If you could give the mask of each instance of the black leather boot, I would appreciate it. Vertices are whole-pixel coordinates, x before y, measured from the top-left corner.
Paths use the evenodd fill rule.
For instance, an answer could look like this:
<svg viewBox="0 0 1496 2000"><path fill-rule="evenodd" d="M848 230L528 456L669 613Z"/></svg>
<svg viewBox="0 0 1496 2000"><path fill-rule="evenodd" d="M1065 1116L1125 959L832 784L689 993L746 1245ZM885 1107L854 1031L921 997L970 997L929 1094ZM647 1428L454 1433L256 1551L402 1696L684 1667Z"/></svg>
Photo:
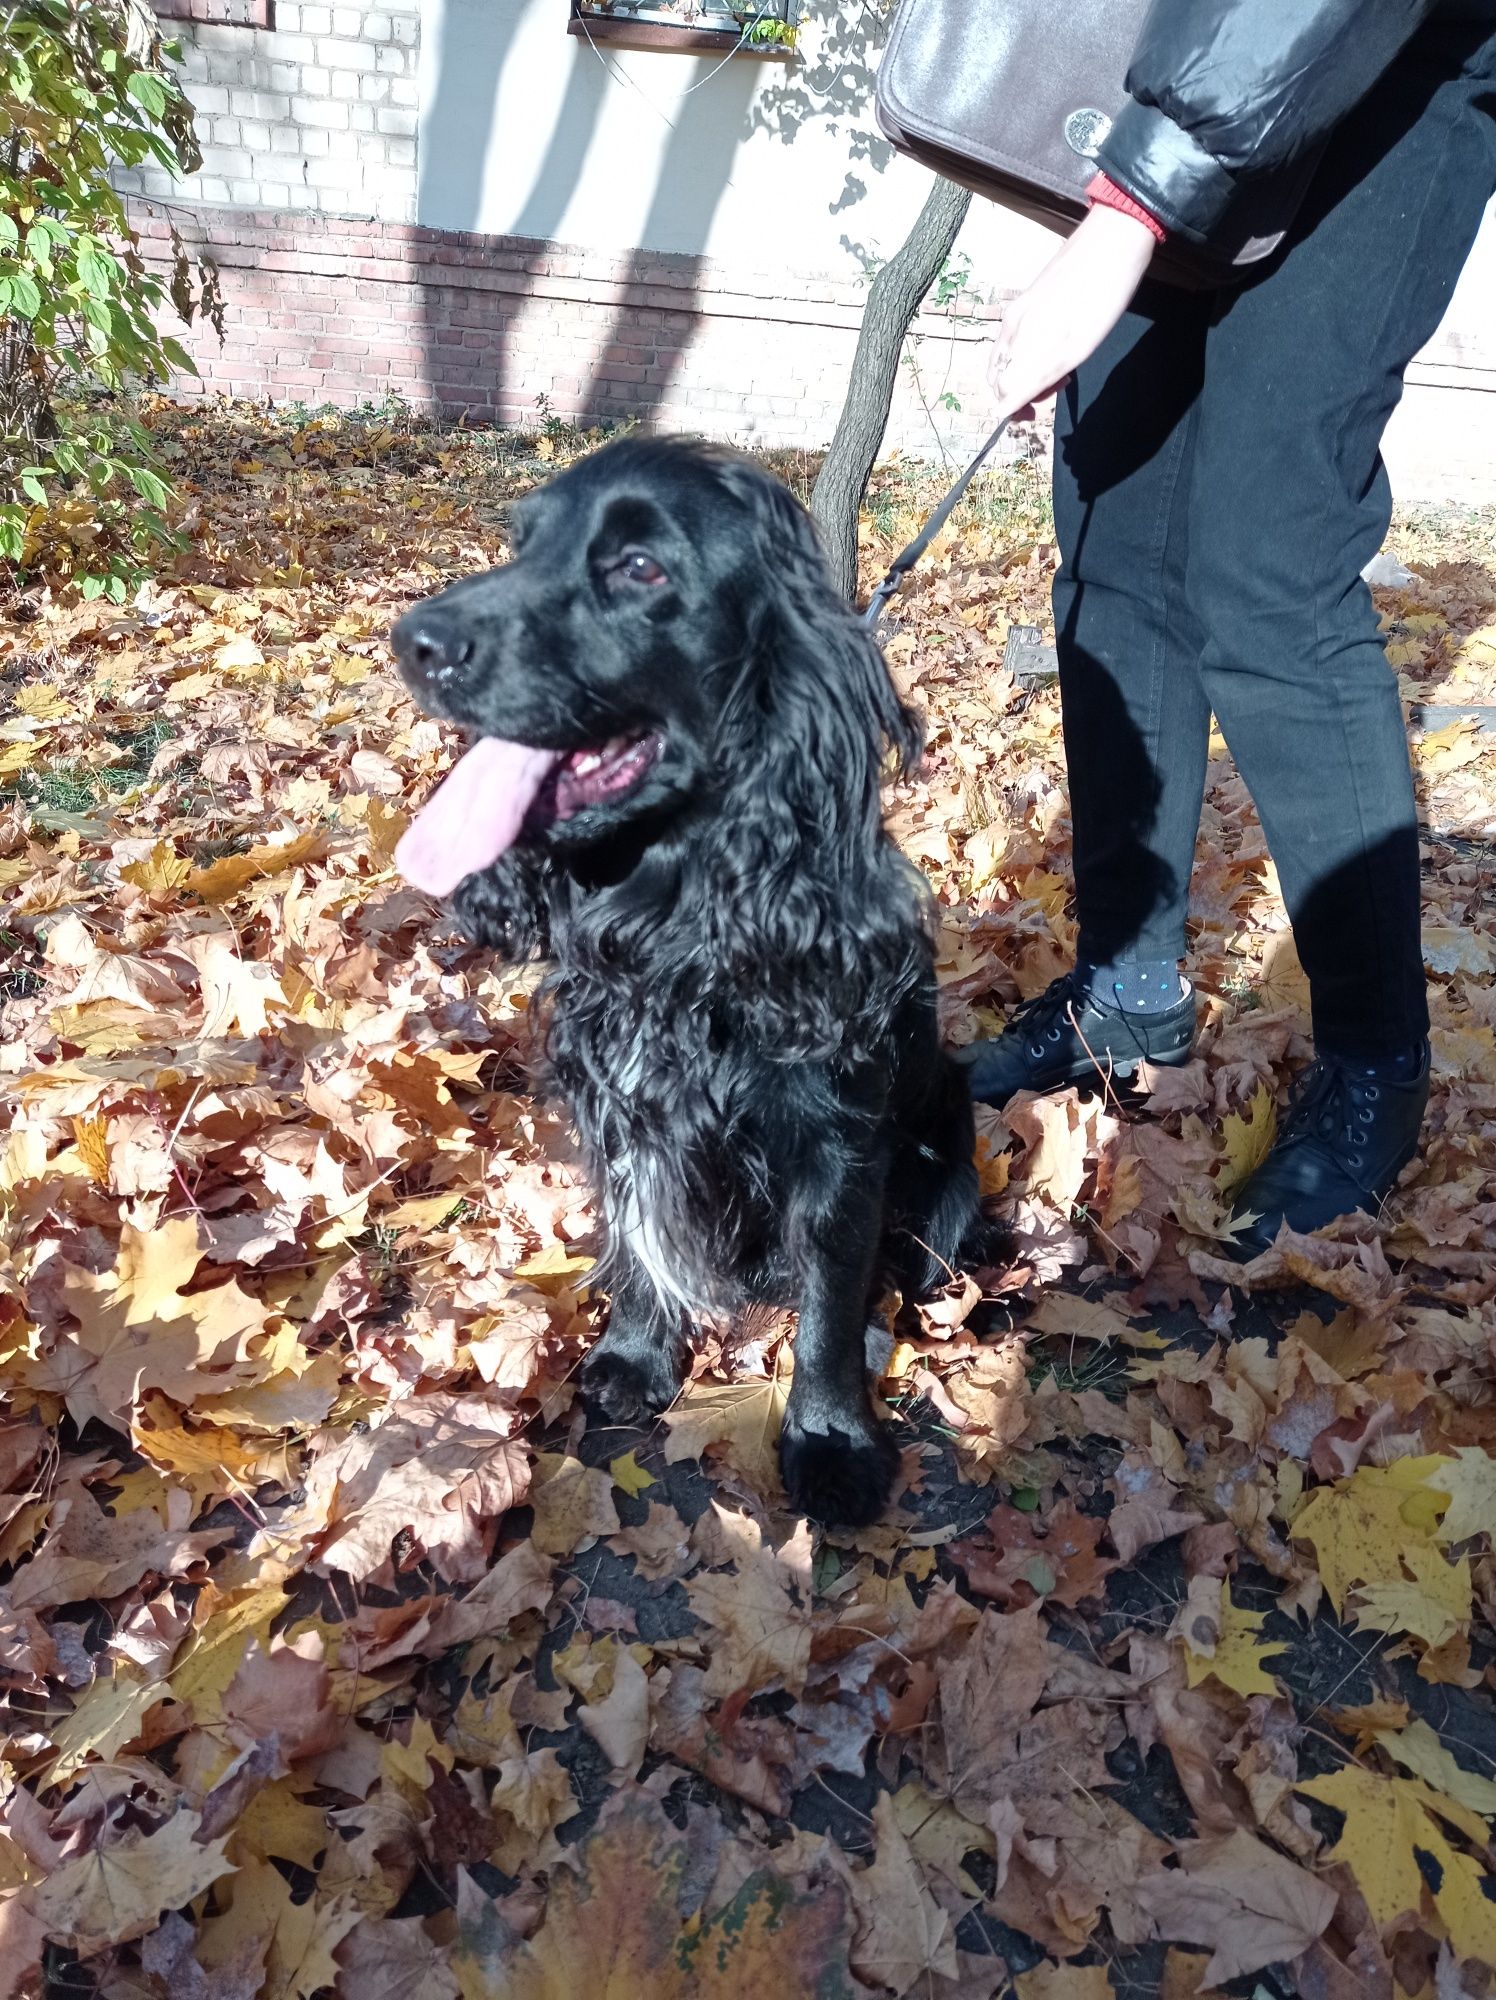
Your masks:
<svg viewBox="0 0 1496 2000"><path fill-rule="evenodd" d="M1409 1079L1395 1079L1327 1057L1317 1060L1300 1080L1271 1151L1238 1193L1234 1212L1258 1218L1231 1241L1234 1254L1249 1258L1270 1247L1285 1219L1295 1232L1310 1232L1357 1210L1375 1214L1415 1151L1429 1092L1429 1055L1426 1043L1418 1073Z"/></svg>
<svg viewBox="0 0 1496 2000"><path fill-rule="evenodd" d="M1132 1077L1143 1059L1162 1066L1179 1066L1189 1059L1195 1034L1197 1001L1191 990L1173 1008L1157 1013L1128 1012L1099 1006L1089 999L1072 974L1066 974L1016 1010L998 1037L955 1051L956 1060L964 1066L975 1100L1000 1106L1020 1090L1046 1092L1088 1079Z"/></svg>

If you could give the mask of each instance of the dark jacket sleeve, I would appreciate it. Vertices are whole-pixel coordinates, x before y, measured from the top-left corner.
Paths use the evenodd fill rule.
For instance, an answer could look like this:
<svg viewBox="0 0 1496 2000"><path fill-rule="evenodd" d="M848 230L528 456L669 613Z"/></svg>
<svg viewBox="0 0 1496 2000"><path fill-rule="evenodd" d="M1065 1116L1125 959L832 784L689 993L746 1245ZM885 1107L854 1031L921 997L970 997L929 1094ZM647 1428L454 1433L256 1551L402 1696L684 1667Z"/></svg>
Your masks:
<svg viewBox="0 0 1496 2000"><path fill-rule="evenodd" d="M1230 203L1237 176L1288 164L1326 136L1381 76L1433 6L1435 0L1153 0L1126 79L1129 98L1100 150L1098 164L1105 174L1155 215L1171 232L1193 241L1206 240Z"/></svg>

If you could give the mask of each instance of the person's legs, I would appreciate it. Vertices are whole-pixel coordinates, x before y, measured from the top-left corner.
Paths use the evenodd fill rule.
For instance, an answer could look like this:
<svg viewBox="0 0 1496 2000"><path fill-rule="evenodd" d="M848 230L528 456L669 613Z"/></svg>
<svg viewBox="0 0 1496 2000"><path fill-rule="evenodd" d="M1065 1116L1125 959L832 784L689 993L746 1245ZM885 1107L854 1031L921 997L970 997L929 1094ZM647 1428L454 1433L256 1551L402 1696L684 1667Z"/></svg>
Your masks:
<svg viewBox="0 0 1496 2000"><path fill-rule="evenodd" d="M975 1096L999 1104L1020 1089L1050 1089L1099 1069L1126 1077L1143 1061L1184 1061L1194 1038L1194 999L1179 981L1189 880L1203 794L1210 716L1195 670L1202 641L1185 599L1189 475L1210 305L1205 296L1149 284L1111 336L1061 392L1056 422L1054 507L1061 562L1054 598L1080 939L1078 971L1021 1011L999 1038L961 1052Z"/></svg>
<svg viewBox="0 0 1496 2000"><path fill-rule="evenodd" d="M1082 965L1178 960L1184 955L1186 906L1205 779L1210 713L1196 673L1202 640L1185 595L1192 463L1211 303L1208 297L1154 283L1062 393L1056 418L1054 505L1061 564L1053 592Z"/></svg>
<svg viewBox="0 0 1496 2000"><path fill-rule="evenodd" d="M1390 490L1379 447L1408 363L1438 325L1496 182L1496 42L1483 27L1435 22L1334 136L1288 250L1262 278L1226 299L1208 337L1191 475L1187 599L1204 635L1200 679L1262 819L1311 989L1318 1064L1269 1159L1240 1193L1239 1210L1259 1217L1238 1239L1246 1249L1266 1248L1283 1221L1307 1230L1355 1208L1376 1208L1415 1149L1427 1088L1427 1008L1421 949L1417 816L1401 705L1361 570L1380 545L1390 517Z"/></svg>
<svg viewBox="0 0 1496 2000"><path fill-rule="evenodd" d="M1419 843L1404 718L1361 569L1379 549L1390 518L1390 490L1379 447L1408 363L1438 325L1496 182L1496 127L1490 83L1461 74L1448 31L1424 34L1334 137L1289 250L1264 278L1229 297L1208 336L1192 474L1187 595L1205 636L1200 675L1227 742L1258 807L1310 984L1319 1052L1374 1062L1421 1040L1428 1026L1419 932Z"/></svg>

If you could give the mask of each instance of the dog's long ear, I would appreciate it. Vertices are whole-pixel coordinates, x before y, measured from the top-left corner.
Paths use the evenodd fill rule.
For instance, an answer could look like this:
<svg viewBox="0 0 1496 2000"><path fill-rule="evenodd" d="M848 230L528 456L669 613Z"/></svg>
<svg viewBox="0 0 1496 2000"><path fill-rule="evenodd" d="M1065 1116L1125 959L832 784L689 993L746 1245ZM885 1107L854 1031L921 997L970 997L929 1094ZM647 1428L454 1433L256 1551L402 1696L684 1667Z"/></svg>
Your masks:
<svg viewBox="0 0 1496 2000"><path fill-rule="evenodd" d="M723 468L724 482L749 512L753 523L753 569L741 573L760 702L767 712L820 725L805 742L810 760L853 757L871 789L858 795L876 818L879 783L891 751L898 776L914 769L923 745L922 720L898 696L878 643L834 586L811 518L785 487L752 465L729 461Z"/></svg>
<svg viewBox="0 0 1496 2000"><path fill-rule="evenodd" d="M834 587L810 519L786 490L755 468L728 464L723 479L753 521L752 562L738 571L747 644L737 685L721 717L730 788L722 858L734 891L723 902L721 944L736 967L740 994L767 1046L782 1047L786 1056L851 1054L877 1045L895 1006L919 975L918 887L881 839L881 788L884 777L912 769L923 745L920 719L899 698L877 643Z"/></svg>

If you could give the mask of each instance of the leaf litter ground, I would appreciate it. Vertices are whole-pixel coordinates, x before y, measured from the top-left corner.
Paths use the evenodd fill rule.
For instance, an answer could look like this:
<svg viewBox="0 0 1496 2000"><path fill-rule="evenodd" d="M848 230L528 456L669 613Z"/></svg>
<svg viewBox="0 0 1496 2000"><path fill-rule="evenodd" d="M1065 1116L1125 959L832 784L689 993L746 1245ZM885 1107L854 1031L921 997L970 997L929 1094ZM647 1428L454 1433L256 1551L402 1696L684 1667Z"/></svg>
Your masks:
<svg viewBox="0 0 1496 2000"><path fill-rule="evenodd" d="M1417 737L1436 1075L1425 1153L1374 1228L1284 1243L1241 1274L1224 1262L1223 1222L1307 1050L1304 989L1256 816L1218 740L1195 877L1191 972L1206 1002L1198 1055L1123 1102L1107 1087L982 1114L983 1185L1020 1246L999 1284L890 1307L883 1393L904 1452L904 1488L889 1520L856 1537L813 1535L783 1510L773 1446L793 1359L783 1323L707 1339L681 1404L648 1433L585 1429L573 1383L595 1325L593 1216L560 1119L525 1088L532 978L494 967L392 873L393 845L453 747L401 694L383 644L391 617L420 594L503 555L503 505L586 441L424 431L404 421L159 410L152 417L185 494L184 550L128 611L21 597L0 623L0 884L4 905L0 1494L0 1993L136 2000L894 1994L1080 2000L1123 1995L1446 1996L1487 1993L1496 1940L1490 1875L1496 1284L1496 913L1491 902L1496 746L1462 711L1496 699L1496 520L1476 514L1410 518L1393 538L1414 579L1377 597L1409 707L1461 712ZM944 1020L954 1041L990 1030L1064 965L1074 941L1056 692L1004 672L1009 625L1044 624L1054 556L1033 470L988 479L889 627L892 669L931 719L925 778L890 801L893 827L936 891ZM898 462L879 475L864 524L867 579L913 527L938 482Z"/></svg>

